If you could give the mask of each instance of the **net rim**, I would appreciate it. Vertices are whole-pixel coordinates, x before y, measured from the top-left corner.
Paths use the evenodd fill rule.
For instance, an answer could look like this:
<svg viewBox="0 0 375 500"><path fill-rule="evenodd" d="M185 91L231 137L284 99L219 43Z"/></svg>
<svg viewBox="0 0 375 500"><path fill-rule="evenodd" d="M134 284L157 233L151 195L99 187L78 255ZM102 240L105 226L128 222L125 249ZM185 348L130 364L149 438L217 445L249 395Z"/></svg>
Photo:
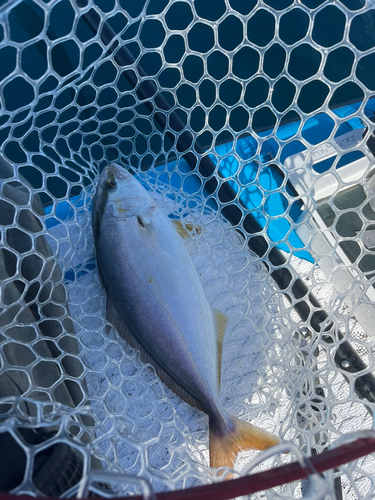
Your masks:
<svg viewBox="0 0 375 500"><path fill-rule="evenodd" d="M325 453L312 456L307 458L300 453L304 458L288 464L253 474L233 479L221 481L207 485L159 493L154 493L150 484L144 479L137 477L138 482L143 482L147 485L145 494L131 497L135 500L184 500L190 498L197 500L229 500L236 497L252 494L299 480L307 479L322 473L371 454L375 452L375 432L370 430L344 435L339 441L352 439L352 441L338 446L332 445ZM112 477L118 481L119 474L98 472L100 477L95 477L95 471L93 471L87 480L104 480ZM33 497L28 495L15 495L11 493L0 493L0 500L25 500ZM78 494L69 498L79 499L89 498ZM109 496L114 500L122 500L129 497L123 497ZM292 447L288 443L284 443L285 453ZM86 485L81 485L79 490L83 491ZM270 449L266 454L273 454ZM47 496L44 498L57 498ZM129 475L129 480L134 479ZM228 475L223 479L229 479Z"/></svg>

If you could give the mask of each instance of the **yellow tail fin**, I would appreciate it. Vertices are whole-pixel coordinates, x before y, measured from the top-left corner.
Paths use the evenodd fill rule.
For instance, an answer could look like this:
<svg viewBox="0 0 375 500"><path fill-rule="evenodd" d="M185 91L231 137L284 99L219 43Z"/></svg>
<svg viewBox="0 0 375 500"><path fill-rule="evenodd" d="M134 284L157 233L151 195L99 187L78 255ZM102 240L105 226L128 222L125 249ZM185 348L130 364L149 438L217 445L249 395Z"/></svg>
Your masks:
<svg viewBox="0 0 375 500"><path fill-rule="evenodd" d="M219 436L210 430L209 435L210 466L214 468L225 466L233 468L236 456L241 450L251 449L264 450L277 444L280 442L279 438L275 435L251 424L243 421L235 417L231 417L235 426L235 430L223 436Z"/></svg>

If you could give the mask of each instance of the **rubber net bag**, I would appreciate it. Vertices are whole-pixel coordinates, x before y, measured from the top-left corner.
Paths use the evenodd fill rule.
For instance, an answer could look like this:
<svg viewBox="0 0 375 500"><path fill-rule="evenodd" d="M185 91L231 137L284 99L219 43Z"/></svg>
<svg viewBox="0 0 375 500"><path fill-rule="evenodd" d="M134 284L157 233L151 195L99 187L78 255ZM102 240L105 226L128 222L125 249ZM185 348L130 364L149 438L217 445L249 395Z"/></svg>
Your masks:
<svg viewBox="0 0 375 500"><path fill-rule="evenodd" d="M96 268L91 225L91 203L100 170L113 161L132 171L150 189L167 212L194 229L187 245L197 269L209 303L231 318L224 344L221 397L230 413L279 435L282 441L290 443L290 453L268 454L256 464L252 461L259 452L245 451L239 455L234 470L240 475L294 461L297 455L312 456L373 428L375 382L373 378L375 242L374 114L375 110L375 8L371 0L211 0L26 0L0 2L0 443L0 448L11 450L2 464L2 489L17 494L72 496L95 491L107 497L193 487L224 478L208 467L208 424L206 415L184 403L169 390L105 320L105 297ZM252 498L374 498L375 459L370 455L317 478L293 482L256 495Z"/></svg>

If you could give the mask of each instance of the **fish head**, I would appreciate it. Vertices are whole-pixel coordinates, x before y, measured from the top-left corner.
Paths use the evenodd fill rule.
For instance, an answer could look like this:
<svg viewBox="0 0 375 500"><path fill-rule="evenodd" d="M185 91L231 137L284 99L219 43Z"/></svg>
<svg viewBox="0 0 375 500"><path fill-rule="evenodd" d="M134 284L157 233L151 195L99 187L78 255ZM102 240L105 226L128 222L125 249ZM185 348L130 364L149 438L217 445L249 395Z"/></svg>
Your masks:
<svg viewBox="0 0 375 500"><path fill-rule="evenodd" d="M100 176L93 202L93 216L101 219L104 215L116 218L128 218L146 210L154 201L150 194L134 176L122 167L116 164L110 164L104 168Z"/></svg>

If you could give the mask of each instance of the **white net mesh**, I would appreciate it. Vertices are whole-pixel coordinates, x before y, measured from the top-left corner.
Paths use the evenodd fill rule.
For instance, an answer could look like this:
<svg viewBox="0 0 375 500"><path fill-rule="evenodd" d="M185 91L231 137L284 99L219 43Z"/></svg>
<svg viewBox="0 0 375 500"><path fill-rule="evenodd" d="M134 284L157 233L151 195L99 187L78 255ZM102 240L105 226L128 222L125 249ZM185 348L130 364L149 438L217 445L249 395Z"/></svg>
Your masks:
<svg viewBox="0 0 375 500"><path fill-rule="evenodd" d="M229 412L273 432L294 443L307 456L320 453L347 433L373 428L375 381L372 376L374 343L375 209L374 137L375 107L375 10L370 0L256 0L136 0L26 0L1 2L0 13L0 225L0 352L1 444L13 447L26 472L14 474L11 462L3 488L17 493L76 494L82 475L87 479L91 467L118 472L118 479L90 487L107 495L146 492L145 478L156 491L194 486L217 478L208 466L208 426L206 416L174 395L105 322L105 297L96 269L91 226L90 204L100 169L113 161L138 172L168 211L202 227L202 232L187 243L210 303L231 317L231 328L225 339L222 376L222 399ZM327 498L374 498L375 460L372 455L326 475ZM301 481L262 493L253 498L296 498L321 495L314 481ZM294 453L266 458L260 469L294 460ZM241 452L235 468L243 471L257 452ZM62 477L60 458L70 467L65 484L51 484L50 477ZM48 478L43 468L46 462L53 469Z"/></svg>

